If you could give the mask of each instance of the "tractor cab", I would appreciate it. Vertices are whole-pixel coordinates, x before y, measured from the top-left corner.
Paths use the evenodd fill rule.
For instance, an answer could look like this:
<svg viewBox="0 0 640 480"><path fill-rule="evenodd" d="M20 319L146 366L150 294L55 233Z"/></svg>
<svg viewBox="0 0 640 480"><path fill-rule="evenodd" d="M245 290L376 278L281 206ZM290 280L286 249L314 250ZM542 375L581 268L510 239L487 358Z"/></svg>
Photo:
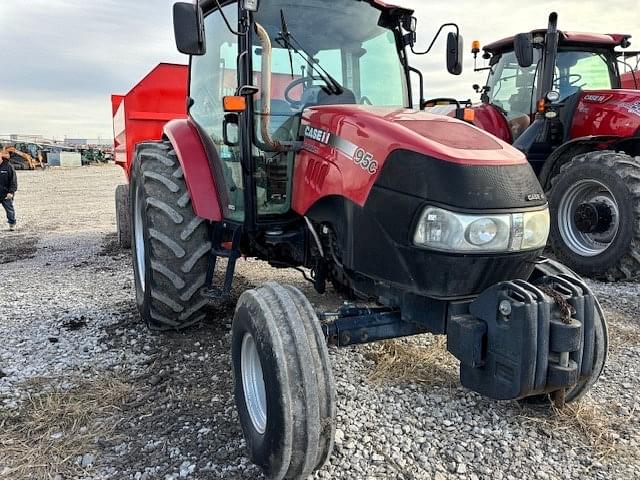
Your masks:
<svg viewBox="0 0 640 480"><path fill-rule="evenodd" d="M381 22L381 11L372 4L342 0L329 4L314 0L276 0L263 3L255 13L238 8L238 2L224 2L221 10L207 7L207 2L202 2L206 35L205 54L192 57L190 84L190 114L212 150L218 151L221 159L218 180L224 187L225 201L222 206L225 219L241 223L247 220L260 224L287 215L291 207L291 184L293 165L303 111L312 106L336 104L402 108L410 104L410 89L402 56L403 48L400 28L389 19L389 25ZM246 102L240 101L241 111L247 106L248 116L223 105L223 98L237 96L239 84L248 87ZM257 27L238 36L227 28L226 23L234 26L250 22ZM244 174L242 166L242 158L251 159ZM239 20L239 11L248 17Z"/></svg>
<svg viewBox="0 0 640 480"><path fill-rule="evenodd" d="M624 65L623 71L629 70L634 80L636 75L626 60L638 52L619 52L616 47L628 48L630 35L620 34L592 34L557 31L557 18L552 15L549 30L538 30L497 41L485 46L483 57L489 61L489 66L475 71L487 70L489 74L486 85L480 90L482 103L486 106L481 107L480 118L491 117L497 127L495 133L507 142L519 142L520 137L531 125L546 103L553 103L564 106L558 113L560 122L564 128L561 141L569 139L573 116L583 91L609 91L623 88L620 65ZM474 45L473 54L477 56L480 50L478 45ZM545 97L551 92L551 101Z"/></svg>
<svg viewBox="0 0 640 480"><path fill-rule="evenodd" d="M216 171L216 182L221 188L223 218L253 229L291 221L292 184L294 160L302 145L301 138L308 137L301 128L303 113L313 107L333 105L365 106L372 108L405 109L412 105L410 72L422 74L408 65L406 49L415 42L416 22L411 10L390 6L377 0L364 1L340 0L329 3L317 0L272 0L253 7L243 2L215 2L206 0L199 3L201 19L194 19L191 6L177 7L191 25L176 24L177 41L181 51L192 55L189 91L189 115L199 130L210 152L217 152L222 161ZM461 52L459 35L450 34L447 63L452 73L460 74ZM202 43L193 42L194 22L201 22ZM225 101L235 102L235 106L225 105ZM237 24L244 30L236 31Z"/></svg>

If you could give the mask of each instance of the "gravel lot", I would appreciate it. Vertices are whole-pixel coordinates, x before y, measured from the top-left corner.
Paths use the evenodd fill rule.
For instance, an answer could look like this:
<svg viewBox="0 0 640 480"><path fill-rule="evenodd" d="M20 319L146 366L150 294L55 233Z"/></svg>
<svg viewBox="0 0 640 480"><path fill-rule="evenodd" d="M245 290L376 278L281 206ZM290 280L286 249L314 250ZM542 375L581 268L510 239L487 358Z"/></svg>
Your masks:
<svg viewBox="0 0 640 480"><path fill-rule="evenodd" d="M263 478L247 459L233 400L229 355L229 326L234 305L213 305L206 323L187 332L158 335L148 333L136 315L129 254L116 248L113 192L123 175L115 166L19 173L18 232L0 231L0 478L172 479ZM612 346L607 370L588 399L561 412L552 409L525 407L516 402L491 402L458 386L456 362L444 352L443 343L430 336L372 346L331 351L338 389L339 414L335 453L318 478L371 479L407 479L640 478L639 364L640 360L640 300L636 284L594 284L610 320ZM240 261L236 291L270 280L291 283L304 290L319 309L333 308L342 301L334 293L319 298L296 272L278 271L256 261Z"/></svg>

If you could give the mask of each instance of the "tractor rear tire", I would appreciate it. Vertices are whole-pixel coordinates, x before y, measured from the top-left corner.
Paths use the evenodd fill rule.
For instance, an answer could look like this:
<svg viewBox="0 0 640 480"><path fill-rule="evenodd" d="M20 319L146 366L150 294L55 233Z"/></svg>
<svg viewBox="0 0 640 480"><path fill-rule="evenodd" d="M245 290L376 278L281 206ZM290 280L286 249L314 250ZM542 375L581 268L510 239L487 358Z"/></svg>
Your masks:
<svg viewBox="0 0 640 480"><path fill-rule="evenodd" d="M177 156L170 143L166 142L145 143L138 146L131 175L130 194L134 272L137 303L140 314L150 328L158 330L183 329L204 319L206 315L204 310L209 301L202 294L202 289L205 285L209 253L211 249L209 224L203 219L196 216L191 205L191 200Z"/></svg>
<svg viewBox="0 0 640 480"><path fill-rule="evenodd" d="M307 299L295 288L269 283L260 288L246 292L239 298L232 326L232 355L235 383L235 399L250 459L263 470L268 478L273 480L292 479L304 479L326 463L332 451L335 431L335 387L326 342L321 330L319 320Z"/></svg>
<svg viewBox="0 0 640 480"><path fill-rule="evenodd" d="M115 196L116 215L117 225L117 239L119 246L123 249L131 249L131 221L129 195L129 185L120 185L116 187Z"/></svg>
<svg viewBox="0 0 640 480"><path fill-rule="evenodd" d="M595 333L595 343L593 367L592 374L587 378L581 379L576 386L566 391L565 403L575 402L584 396L593 386L598 380L604 369L608 355L609 338L607 321L601 306L599 302L589 287L585 285L582 287L591 294L595 300L595 313L594 317ZM535 285L535 280L544 276L566 276L581 280L580 276L566 266L554 260L548 259L543 263L537 264L533 273L530 279ZM536 404L545 404L551 402L550 395L537 395L523 399L523 403Z"/></svg>
<svg viewBox="0 0 640 480"><path fill-rule="evenodd" d="M640 158L610 151L597 151L578 156L563 166L559 174L552 179L552 186L549 196L551 215L550 245L559 260L581 275L613 281L633 279L640 274ZM584 206L597 225L586 225L597 230L593 233L585 233L585 227L579 227L577 210ZM598 215L596 207L604 209L603 220Z"/></svg>

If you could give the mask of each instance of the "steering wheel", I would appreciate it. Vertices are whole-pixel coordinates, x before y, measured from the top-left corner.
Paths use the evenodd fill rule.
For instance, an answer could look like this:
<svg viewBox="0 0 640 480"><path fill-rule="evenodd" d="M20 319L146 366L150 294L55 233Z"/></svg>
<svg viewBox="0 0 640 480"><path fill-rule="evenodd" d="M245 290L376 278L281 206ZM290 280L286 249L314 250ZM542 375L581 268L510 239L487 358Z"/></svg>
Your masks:
<svg viewBox="0 0 640 480"><path fill-rule="evenodd" d="M566 79L568 82L570 86L574 86L583 79L582 75L578 74L570 74L568 75L562 76L557 78L556 81L559 86L561 79ZM574 80L570 79L574 78Z"/></svg>
<svg viewBox="0 0 640 480"><path fill-rule="evenodd" d="M310 81L318 80L322 81L322 78L317 76L311 76L309 77L303 77L296 79L289 84L285 89L284 94L284 99L288 102L292 109L299 109L303 106L303 102L300 100L293 100L290 96L291 91L298 86L306 84Z"/></svg>

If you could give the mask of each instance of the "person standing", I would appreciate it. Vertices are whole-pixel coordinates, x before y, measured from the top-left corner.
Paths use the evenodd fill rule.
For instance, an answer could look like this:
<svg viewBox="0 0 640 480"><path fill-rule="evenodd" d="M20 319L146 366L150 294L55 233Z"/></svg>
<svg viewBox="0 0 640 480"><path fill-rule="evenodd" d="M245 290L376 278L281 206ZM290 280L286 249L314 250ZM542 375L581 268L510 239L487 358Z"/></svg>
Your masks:
<svg viewBox="0 0 640 480"><path fill-rule="evenodd" d="M16 218L13 200L18 187L17 182L17 176L15 170L9 161L10 155L3 149L0 153L0 202L5 210L10 230L14 231L16 227Z"/></svg>

